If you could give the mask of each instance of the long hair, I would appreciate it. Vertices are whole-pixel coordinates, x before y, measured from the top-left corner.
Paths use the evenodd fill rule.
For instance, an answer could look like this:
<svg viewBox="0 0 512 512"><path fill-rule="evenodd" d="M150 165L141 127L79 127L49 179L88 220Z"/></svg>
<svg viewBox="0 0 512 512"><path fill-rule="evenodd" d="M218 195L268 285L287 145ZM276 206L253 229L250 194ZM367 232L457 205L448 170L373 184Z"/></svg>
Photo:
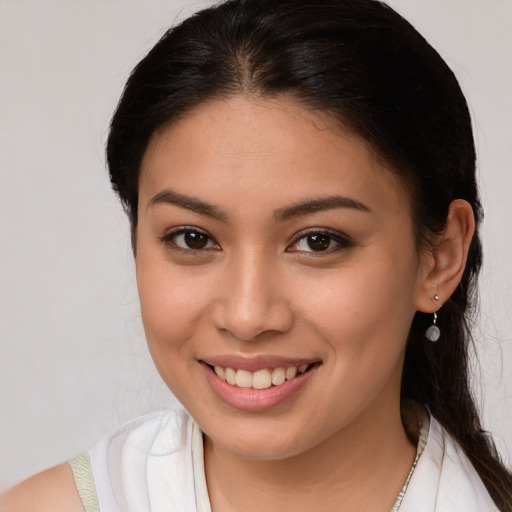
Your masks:
<svg viewBox="0 0 512 512"><path fill-rule="evenodd" d="M500 461L491 437L483 431L469 385L468 350L471 339L467 324L476 301L475 286L481 263L479 228L482 214L475 177L475 148L467 104L456 78L440 56L410 24L387 5L375 0L229 0L212 8L203 10L167 32L131 74L112 121L107 147L107 158L113 187L121 198L133 227L137 225L139 167L150 137L157 128L177 120L194 107L208 100L239 94L265 98L284 96L292 98L308 108L326 113L367 140L402 180L410 194L418 249L427 246L444 227L451 201L462 198L472 205L477 228L470 246L467 265L459 286L441 310L438 324L443 335L436 345L425 341L424 334L431 317L420 312L415 315L407 342L401 396L426 404L432 413L457 440L476 469L500 510L512 510L512 476Z"/></svg>

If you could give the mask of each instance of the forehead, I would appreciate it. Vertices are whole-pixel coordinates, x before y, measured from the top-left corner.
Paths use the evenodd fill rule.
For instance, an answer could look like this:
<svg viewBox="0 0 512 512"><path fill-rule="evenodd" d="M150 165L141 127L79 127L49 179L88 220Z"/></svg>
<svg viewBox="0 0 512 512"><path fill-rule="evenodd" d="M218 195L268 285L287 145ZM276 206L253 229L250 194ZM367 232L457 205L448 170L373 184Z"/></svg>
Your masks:
<svg viewBox="0 0 512 512"><path fill-rule="evenodd" d="M363 197L375 204L384 203L402 208L408 203L406 191L399 181L364 139L335 123L329 116L306 108L288 99L255 99L235 96L227 99L212 101L197 106L178 121L160 129L152 136L142 162L140 182L141 203L166 188L193 195L200 193L214 203L218 200L236 202L237 197L243 203L269 202L282 203L300 197L328 195L340 193Z"/></svg>

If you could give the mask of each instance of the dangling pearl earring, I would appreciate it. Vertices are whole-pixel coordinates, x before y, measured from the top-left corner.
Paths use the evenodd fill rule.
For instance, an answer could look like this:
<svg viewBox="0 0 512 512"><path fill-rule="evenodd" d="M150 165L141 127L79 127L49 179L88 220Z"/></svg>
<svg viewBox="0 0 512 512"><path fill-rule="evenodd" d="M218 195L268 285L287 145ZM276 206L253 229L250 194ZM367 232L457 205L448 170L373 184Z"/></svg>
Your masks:
<svg viewBox="0 0 512 512"><path fill-rule="evenodd" d="M436 342L440 337L441 332L439 328L436 324L437 318L437 312L433 312L433 324L427 328L426 333L425 331L425 336L428 340L432 342ZM439 298L438 295L435 295L435 298L438 302Z"/></svg>

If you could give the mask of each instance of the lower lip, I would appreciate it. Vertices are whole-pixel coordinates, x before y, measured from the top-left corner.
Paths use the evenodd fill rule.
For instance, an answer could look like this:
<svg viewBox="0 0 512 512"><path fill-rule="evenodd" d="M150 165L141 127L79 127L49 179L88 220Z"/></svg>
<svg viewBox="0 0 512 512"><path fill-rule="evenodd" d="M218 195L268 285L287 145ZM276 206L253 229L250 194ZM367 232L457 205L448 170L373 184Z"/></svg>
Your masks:
<svg viewBox="0 0 512 512"><path fill-rule="evenodd" d="M243 388L231 385L219 378L211 368L204 363L201 363L207 379L211 387L217 396L228 405L236 409L254 412L261 411L281 405L297 393L305 384L309 378L318 369L318 365L304 373L287 381L280 385L260 390L249 388Z"/></svg>

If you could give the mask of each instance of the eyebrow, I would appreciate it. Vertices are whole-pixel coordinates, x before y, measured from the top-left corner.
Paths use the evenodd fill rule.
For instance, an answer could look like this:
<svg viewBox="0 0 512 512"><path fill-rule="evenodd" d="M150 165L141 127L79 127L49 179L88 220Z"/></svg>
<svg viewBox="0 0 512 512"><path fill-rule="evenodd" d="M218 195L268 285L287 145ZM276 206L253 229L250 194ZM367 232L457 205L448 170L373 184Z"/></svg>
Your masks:
<svg viewBox="0 0 512 512"><path fill-rule="evenodd" d="M371 212L370 208L358 200L342 196L335 195L303 201L294 205L275 210L273 214L274 219L278 222L284 222L292 218L327 210L342 208L352 209L363 212ZM224 222L228 222L229 218L227 213L219 208L202 200L170 190L164 190L153 197L149 202L147 208L160 204L170 204L187 209L199 214L211 217Z"/></svg>
<svg viewBox="0 0 512 512"><path fill-rule="evenodd" d="M147 208L148 209L158 204L170 204L190 210L201 215L208 216L225 222L229 219L227 213L212 205L200 199L185 195L169 190L164 190L153 197L149 202Z"/></svg>
<svg viewBox="0 0 512 512"><path fill-rule="evenodd" d="M347 197L335 195L305 201L289 207L280 208L274 212L274 218L278 221L282 222L292 218L317 212L327 210L342 208L354 209L363 212L371 212L370 208L361 202Z"/></svg>

